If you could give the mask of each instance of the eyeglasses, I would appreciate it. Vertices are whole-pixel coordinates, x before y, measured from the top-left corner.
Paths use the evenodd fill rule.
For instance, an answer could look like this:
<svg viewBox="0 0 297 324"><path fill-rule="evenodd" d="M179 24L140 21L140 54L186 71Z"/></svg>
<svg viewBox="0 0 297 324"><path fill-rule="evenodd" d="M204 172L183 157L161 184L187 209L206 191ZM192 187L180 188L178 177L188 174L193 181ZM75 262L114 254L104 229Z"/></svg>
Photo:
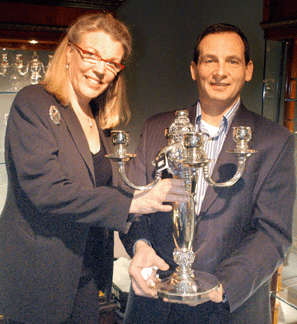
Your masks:
<svg viewBox="0 0 297 324"><path fill-rule="evenodd" d="M102 58L98 55L94 53L84 50L79 46L76 44L69 41L69 43L74 45L81 55L83 61L84 61L91 64L96 64L99 62L103 61L105 64L106 68L110 71L114 73L117 73L124 69L125 66L119 63L114 62L109 60L106 60Z"/></svg>

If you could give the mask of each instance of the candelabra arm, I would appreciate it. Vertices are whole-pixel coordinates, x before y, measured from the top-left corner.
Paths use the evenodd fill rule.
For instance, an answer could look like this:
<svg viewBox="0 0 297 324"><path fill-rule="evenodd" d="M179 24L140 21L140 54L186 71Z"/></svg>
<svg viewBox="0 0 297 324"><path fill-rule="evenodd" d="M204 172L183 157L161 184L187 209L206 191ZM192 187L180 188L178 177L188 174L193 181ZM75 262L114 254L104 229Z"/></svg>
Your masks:
<svg viewBox="0 0 297 324"><path fill-rule="evenodd" d="M156 172L155 180L151 183L147 185L143 186L139 186L135 185L127 178L124 165L124 162L118 162L119 168L119 172L124 182L130 187L136 190L149 190L151 189L159 183L161 179L161 172L157 171Z"/></svg>
<svg viewBox="0 0 297 324"><path fill-rule="evenodd" d="M209 174L209 169L208 165L203 166L203 172L205 181L207 181L211 186L218 187L228 187L234 185L240 178L244 170L245 166L246 156L239 156L238 159L238 167L235 175L229 180L225 182L221 183L217 183L212 180Z"/></svg>

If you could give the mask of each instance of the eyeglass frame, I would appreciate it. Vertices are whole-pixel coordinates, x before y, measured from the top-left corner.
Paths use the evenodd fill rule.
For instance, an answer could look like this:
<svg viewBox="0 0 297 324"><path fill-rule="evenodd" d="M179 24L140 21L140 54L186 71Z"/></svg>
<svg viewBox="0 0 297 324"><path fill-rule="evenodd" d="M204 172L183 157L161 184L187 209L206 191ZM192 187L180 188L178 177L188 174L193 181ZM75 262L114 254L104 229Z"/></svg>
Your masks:
<svg viewBox="0 0 297 324"><path fill-rule="evenodd" d="M122 64L118 63L111 60L106 60L104 59L99 55L83 49L78 45L70 41L68 41L68 43L74 45L76 49L78 49L82 54L82 58L84 61L84 57L85 53L92 54L90 55L94 56L94 60L97 61L93 63L91 62L86 62L92 64L97 64L95 63L100 62L102 61L106 63L108 63L110 62L120 67L120 70L114 72L118 73L124 69L126 67Z"/></svg>

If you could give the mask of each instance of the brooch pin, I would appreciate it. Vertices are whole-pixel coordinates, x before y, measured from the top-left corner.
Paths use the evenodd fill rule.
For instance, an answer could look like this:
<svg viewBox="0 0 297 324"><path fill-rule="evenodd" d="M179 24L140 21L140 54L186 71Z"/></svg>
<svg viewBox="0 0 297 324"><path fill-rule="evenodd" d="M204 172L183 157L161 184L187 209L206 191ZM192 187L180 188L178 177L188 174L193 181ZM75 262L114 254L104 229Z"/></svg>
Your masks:
<svg viewBox="0 0 297 324"><path fill-rule="evenodd" d="M54 124L59 125L60 125L61 118L61 114L57 107L56 108L53 104L51 107L50 105L49 114L50 118L53 122Z"/></svg>

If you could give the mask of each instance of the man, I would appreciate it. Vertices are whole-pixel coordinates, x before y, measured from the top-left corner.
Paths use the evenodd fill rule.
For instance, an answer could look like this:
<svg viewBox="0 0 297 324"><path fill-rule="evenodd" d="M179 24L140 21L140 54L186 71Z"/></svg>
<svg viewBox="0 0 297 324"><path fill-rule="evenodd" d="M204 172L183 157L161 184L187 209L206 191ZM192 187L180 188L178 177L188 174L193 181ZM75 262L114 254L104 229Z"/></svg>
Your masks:
<svg viewBox="0 0 297 324"><path fill-rule="evenodd" d="M236 126L249 126L252 130L252 139L248 146L258 152L248 158L244 173L237 183L231 187L219 188L207 186L200 171L196 201L197 222L194 235L193 248L195 255L193 269L209 272L216 276L221 284L221 291L209 293L211 301L195 306L171 303L155 298L156 292L141 275L141 269L151 266L157 266L161 271L176 267L172 257L174 247L171 216L160 217L157 213L142 217L132 227L128 236L121 236L128 252L133 257L129 271L131 276L133 289L129 296L125 319L125 323L205 323L270 324L269 281L273 273L283 261L285 254L291 243L291 233L293 206L295 195L294 162L294 139L291 133L283 127L264 118L246 109L240 99L240 92L245 82L252 80L253 64L249 56L249 46L246 38L237 27L226 24L217 24L209 27L198 37L195 45L193 61L190 68L193 80L197 82L199 94L199 102L188 109L190 120L201 131L208 134L205 150L209 158L213 161L210 165L213 180L218 183L228 180L233 176L237 166L237 158L227 152L235 148L231 130ZM151 162L161 149L167 145L163 130L172 124L175 117L173 112L168 112L150 118L145 124L141 141L136 152L137 156L131 168L131 179L138 184L144 184L152 181L154 172Z"/></svg>

